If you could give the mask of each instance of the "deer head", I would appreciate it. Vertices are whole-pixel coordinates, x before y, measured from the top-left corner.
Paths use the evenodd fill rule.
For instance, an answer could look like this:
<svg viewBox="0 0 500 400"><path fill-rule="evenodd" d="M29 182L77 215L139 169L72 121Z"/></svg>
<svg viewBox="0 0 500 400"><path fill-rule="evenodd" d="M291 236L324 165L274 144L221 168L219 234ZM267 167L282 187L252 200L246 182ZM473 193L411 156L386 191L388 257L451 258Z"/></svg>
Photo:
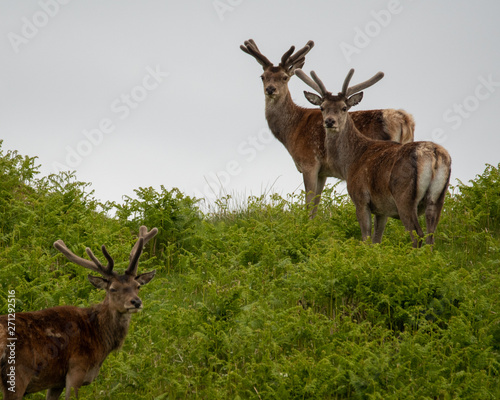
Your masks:
<svg viewBox="0 0 500 400"><path fill-rule="evenodd" d="M275 98L288 93L288 82L291 76L293 76L296 69L302 68L305 63L305 55L311 50L314 45L314 41L308 41L306 46L294 53L296 46L292 46L288 51L284 53L278 66L274 66L259 50L253 39L250 39L240 46L241 50L254 57L259 64L263 67L264 73L260 76L263 82L264 92L268 98Z"/></svg>
<svg viewBox="0 0 500 400"><path fill-rule="evenodd" d="M309 102L320 107L323 116L324 126L327 132L335 133L341 131L345 126L348 116L348 110L353 106L359 104L363 97L363 90L373 85L383 78L384 74L379 72L368 80L349 88L349 83L354 73L354 69L350 70L344 81L341 92L335 95L328 91L323 83L313 70L311 74L312 79L299 69L294 73L309 86L315 90L319 95L310 92L304 91L304 95Z"/></svg>
<svg viewBox="0 0 500 400"><path fill-rule="evenodd" d="M131 252L129 265L124 274L120 275L113 271L114 261L103 244L102 248L102 252L107 261L106 267L96 258L90 248L85 248L90 260L85 259L73 254L61 239L54 243L54 247L66 256L67 259L83 267L99 273L101 277L92 275L88 275L89 282L97 288L102 289L106 291L106 297L104 301L112 310L121 314L134 313L142 310L142 301L138 296L139 288L152 280L157 271L153 271L137 275L138 260L146 243L157 234L158 230L154 228L148 233L146 226L141 226L138 239Z"/></svg>

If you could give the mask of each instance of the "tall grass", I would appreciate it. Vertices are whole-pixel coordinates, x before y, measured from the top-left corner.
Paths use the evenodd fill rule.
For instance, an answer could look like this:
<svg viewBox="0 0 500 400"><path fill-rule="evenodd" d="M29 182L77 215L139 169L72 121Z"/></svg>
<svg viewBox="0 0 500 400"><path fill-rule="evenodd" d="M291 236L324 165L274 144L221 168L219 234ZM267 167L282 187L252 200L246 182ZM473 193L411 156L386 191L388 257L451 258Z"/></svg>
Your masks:
<svg viewBox="0 0 500 400"><path fill-rule="evenodd" d="M95 250L104 242L117 260L117 268L123 268L140 224L159 227L159 235L148 246L139 266L140 270L156 268L159 274L141 293L145 306L143 313L135 315L123 349L108 356L96 381L80 390L80 399L485 399L500 399L500 175L498 167L487 166L485 172L467 185L459 182L448 196L438 229L435 248L412 249L410 239L398 220L389 221L382 245L362 244L352 202L333 185L326 189L316 220L310 222L300 194L284 196L270 194L246 198L243 206L231 207L231 198L220 198L220 212L201 212L197 201L175 189L138 188L134 198L126 198L122 204L103 204L94 198L89 184L79 182L72 173L37 179L36 159L0 149L0 311L5 314L7 289L16 289L18 312L66 304L84 306L101 301L104 295L87 284L85 270L68 262L51 247L54 240L61 238L81 257L87 245ZM43 394L33 394L31 399L44 399Z"/></svg>

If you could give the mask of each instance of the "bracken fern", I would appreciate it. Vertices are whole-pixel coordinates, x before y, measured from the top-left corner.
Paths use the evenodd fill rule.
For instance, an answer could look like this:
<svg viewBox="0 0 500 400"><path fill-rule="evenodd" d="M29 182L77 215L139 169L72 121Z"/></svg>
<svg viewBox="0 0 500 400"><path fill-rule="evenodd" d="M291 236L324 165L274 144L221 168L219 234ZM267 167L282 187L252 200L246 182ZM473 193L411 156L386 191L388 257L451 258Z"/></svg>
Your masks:
<svg viewBox="0 0 500 400"><path fill-rule="evenodd" d="M434 248L411 249L410 239L399 221L390 221L381 245L362 243L353 205L337 185L327 187L316 219L310 222L301 192L283 197L272 193L247 199L243 205L232 208L231 198L223 198L211 212L201 212L197 201L174 189L138 188L135 197L126 197L123 203L102 203L95 199L89 184L79 182L73 174L65 173L38 179L35 158L23 157L12 151L3 152L0 145L0 309L5 314L7 289L16 289L17 312L68 304L83 306L101 301L103 294L87 283L86 274L65 261L52 247L54 240L62 238L82 257L86 246L96 249L104 242L112 254L117 255L117 268L126 265L126 257L138 226L159 227L158 239L149 243L140 268L158 270L157 278L141 292L145 310L134 317L123 349L108 356L96 381L80 390L79 399L481 399L500 399L500 240L500 200L499 167L490 166L468 185L461 183L452 189L446 201ZM31 399L44 399L43 394L34 394Z"/></svg>

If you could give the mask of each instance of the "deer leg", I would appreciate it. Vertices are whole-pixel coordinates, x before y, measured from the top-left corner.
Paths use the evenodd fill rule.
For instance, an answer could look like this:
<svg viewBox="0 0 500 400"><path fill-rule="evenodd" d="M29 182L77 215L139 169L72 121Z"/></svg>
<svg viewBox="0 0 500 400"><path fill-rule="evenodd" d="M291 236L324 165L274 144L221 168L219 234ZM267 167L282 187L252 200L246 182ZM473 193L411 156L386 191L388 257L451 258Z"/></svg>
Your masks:
<svg viewBox="0 0 500 400"><path fill-rule="evenodd" d="M426 226L426 230L428 235L426 239L426 244L430 244L430 245L434 244L434 233L436 228L439 217L440 209L439 211L436 204L429 204L426 208L425 212Z"/></svg>
<svg viewBox="0 0 500 400"><path fill-rule="evenodd" d="M17 382L16 384L16 392L4 391L3 395L3 399L6 400L20 400L23 398L23 394L22 393L17 387Z"/></svg>
<svg viewBox="0 0 500 400"><path fill-rule="evenodd" d="M434 233L437 227L444 201L443 197L443 201L427 205L425 212L426 224L426 230L428 235L426 239L426 244L434 245Z"/></svg>
<svg viewBox="0 0 500 400"><path fill-rule="evenodd" d="M78 389L82 386L86 373L83 369L76 367L71 368L66 376L66 389L65 400L69 400L71 395L71 388L74 388L75 395L78 399Z"/></svg>
<svg viewBox="0 0 500 400"><path fill-rule="evenodd" d="M315 213L316 211L320 201L322 192L324 188L327 178L326 176L318 176L317 179L316 192L316 196L314 197L314 201Z"/></svg>
<svg viewBox="0 0 500 400"><path fill-rule="evenodd" d="M3 399L6 400L21 400L23 397L24 389L19 391L18 386L16 381L16 387L15 392L12 392L6 389L3 389Z"/></svg>
<svg viewBox="0 0 500 400"><path fill-rule="evenodd" d="M356 205L356 215L361 229L362 239L364 241L371 236L372 226L371 216L371 212L368 205Z"/></svg>
<svg viewBox="0 0 500 400"><path fill-rule="evenodd" d="M434 245L434 233L437 227L440 217L441 212L444 205L445 196L446 190L443 190L441 194L435 202L428 198L427 206L425 212L426 224L426 228L428 235L426 239L426 244Z"/></svg>
<svg viewBox="0 0 500 400"><path fill-rule="evenodd" d="M47 393L46 400L58 400L64 388L52 388L47 391Z"/></svg>
<svg viewBox="0 0 500 400"><path fill-rule="evenodd" d="M8 390L7 381L7 376L4 375L1 377L0 386L2 390L4 400L21 400L24 395L31 378L30 376L24 376L24 377L20 374L16 374L15 387L14 392ZM19 369L16 369L16 372L19 372Z"/></svg>
<svg viewBox="0 0 500 400"><path fill-rule="evenodd" d="M317 212L317 205L319 202L319 198L316 200L318 193L318 189L321 177L318 177L318 172L315 170L311 171L303 171L303 177L306 194L306 205L310 211L309 214L309 219L313 219ZM320 193L322 192L322 187L321 188ZM323 184L324 187L324 181Z"/></svg>
<svg viewBox="0 0 500 400"><path fill-rule="evenodd" d="M374 233L372 242L375 243L381 243L383 235L388 218L387 216L375 215L374 222Z"/></svg>
<svg viewBox="0 0 500 400"><path fill-rule="evenodd" d="M421 240L424 236L423 231L418 221L418 216L416 210L412 210L411 212L405 213L399 213L400 218L406 230L410 232L410 235L413 243L413 247L416 248L421 247ZM417 239L413 233L413 231L416 231L418 237Z"/></svg>

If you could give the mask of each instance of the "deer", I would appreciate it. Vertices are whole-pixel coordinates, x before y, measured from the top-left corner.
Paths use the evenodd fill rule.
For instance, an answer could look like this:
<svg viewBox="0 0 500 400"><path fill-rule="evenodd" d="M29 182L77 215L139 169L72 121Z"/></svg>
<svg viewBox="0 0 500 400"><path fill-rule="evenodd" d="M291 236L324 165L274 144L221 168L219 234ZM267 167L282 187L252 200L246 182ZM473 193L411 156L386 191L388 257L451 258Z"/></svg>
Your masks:
<svg viewBox="0 0 500 400"><path fill-rule="evenodd" d="M288 88L288 83L297 69L301 69L305 63L305 57L314 46L314 42L310 39L304 47L295 52L295 46L291 46L289 50L284 53L279 64L275 66L261 52L253 39L249 39L240 46L241 50L253 57L262 67L264 72L261 76L263 84L265 99L265 115L270 129L274 136L285 146L292 158L298 171L302 174L306 196L306 203L309 210L309 216L312 220L316 215L322 192L328 177L342 178L331 169L326 161L325 136L321 113L318 109L304 108L295 104ZM403 110L385 109L352 112L351 117L362 134L373 139L388 140L405 143L413 141L415 124L412 116Z"/></svg>
<svg viewBox="0 0 500 400"><path fill-rule="evenodd" d="M106 267L96 258L90 248L85 248L90 260L78 256L69 249L62 240L56 241L53 246L71 262L100 274L102 276L88 275L88 279L94 287L105 290L106 296L101 303L85 308L70 306L60 306L32 312L15 313L15 342L7 338L7 316L0 316L0 383L4 400L13 400L22 399L25 394L47 390L46 400L57 400L65 388L65 400L70 399L72 388L77 398L80 386L90 384L98 375L101 366L109 353L121 347L127 334L132 314L142 311L143 304L138 295L139 288L148 283L155 277L156 270L137 275L138 261L145 244L158 233L155 227L148 232L146 226L140 226L139 237L130 254L128 267L123 275L114 271L114 261L103 244L102 252L107 261ZM15 363L7 363L7 353L15 353Z"/></svg>
<svg viewBox="0 0 500 400"><path fill-rule="evenodd" d="M428 141L420 141L401 144L388 141L377 141L362 135L348 112L350 108L360 103L363 97L363 90L373 85L384 77L381 71L365 82L348 87L355 70L351 68L344 81L341 91L336 96L329 92L313 70L309 76L301 70L296 71L297 76L319 94L304 91L305 98L312 104L320 107L324 127L326 133L325 146L330 167L346 180L348 193L354 203L363 241L372 237L372 243L381 243L388 217L400 219L411 236L413 247L421 247L424 235L418 220L419 215L425 214L427 234L425 240L426 244L434 245L434 234L440 217L449 183L451 171L451 157L442 146ZM372 214L374 214L374 231L372 236Z"/></svg>

